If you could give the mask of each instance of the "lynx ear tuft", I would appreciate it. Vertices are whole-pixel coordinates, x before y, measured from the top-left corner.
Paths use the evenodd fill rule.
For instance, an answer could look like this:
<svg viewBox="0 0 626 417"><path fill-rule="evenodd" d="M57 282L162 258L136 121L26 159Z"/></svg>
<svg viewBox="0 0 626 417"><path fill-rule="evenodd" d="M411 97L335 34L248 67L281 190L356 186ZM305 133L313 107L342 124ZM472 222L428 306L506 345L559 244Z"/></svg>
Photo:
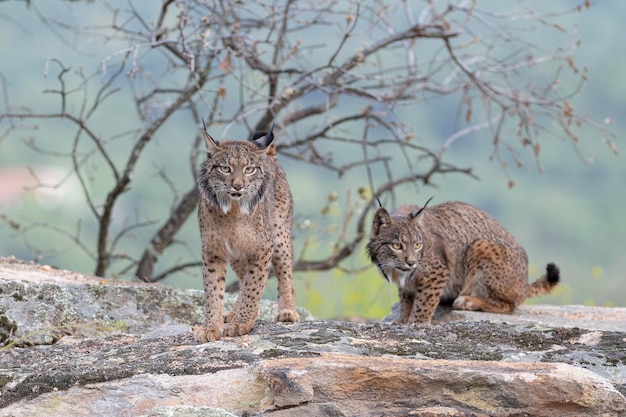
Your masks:
<svg viewBox="0 0 626 417"><path fill-rule="evenodd" d="M412 220L418 217L423 211L434 197L435 196L431 196L421 208L409 214L409 216Z"/></svg>
<svg viewBox="0 0 626 417"><path fill-rule="evenodd" d="M207 131L204 119L202 119L203 127L203 135L205 142L207 153L211 154L212 153L216 151L219 145L219 142L212 138L208 132Z"/></svg>
<svg viewBox="0 0 626 417"><path fill-rule="evenodd" d="M271 129L269 133L254 133L252 143L260 149L265 150L269 148L272 144L274 139L273 129L275 128L273 123Z"/></svg>

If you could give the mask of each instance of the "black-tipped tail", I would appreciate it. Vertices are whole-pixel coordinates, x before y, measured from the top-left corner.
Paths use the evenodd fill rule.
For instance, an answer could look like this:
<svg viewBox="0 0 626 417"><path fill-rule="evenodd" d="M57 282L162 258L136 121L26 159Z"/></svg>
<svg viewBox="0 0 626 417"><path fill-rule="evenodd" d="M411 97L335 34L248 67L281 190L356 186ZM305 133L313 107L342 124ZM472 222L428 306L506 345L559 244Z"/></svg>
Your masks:
<svg viewBox="0 0 626 417"><path fill-rule="evenodd" d="M546 273L534 282L527 287L527 292L526 297L532 297L550 293L555 286L559 283L560 279L560 272L558 267L553 263L548 263L546 267Z"/></svg>
<svg viewBox="0 0 626 417"><path fill-rule="evenodd" d="M553 286L554 286L559 283L560 279L560 271L558 267L553 263L548 263L546 267L546 276L547 282Z"/></svg>

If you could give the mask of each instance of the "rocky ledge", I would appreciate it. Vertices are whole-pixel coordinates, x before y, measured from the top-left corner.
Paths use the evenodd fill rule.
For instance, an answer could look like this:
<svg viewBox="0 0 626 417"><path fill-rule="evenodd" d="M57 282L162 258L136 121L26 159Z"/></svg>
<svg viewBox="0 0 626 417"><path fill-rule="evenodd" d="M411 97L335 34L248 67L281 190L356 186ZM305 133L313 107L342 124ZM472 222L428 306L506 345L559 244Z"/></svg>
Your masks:
<svg viewBox="0 0 626 417"><path fill-rule="evenodd" d="M202 294L198 291L178 290L160 285L132 284L106 280L0 258L0 366L0 416L251 416L259 414L277 416L626 416L626 309L571 306L522 306L511 316L440 311L439 324L406 326L390 324L308 320L290 325L260 319L251 334L207 344L195 344L188 329L200 319ZM262 313L272 315L275 306L264 304Z"/></svg>

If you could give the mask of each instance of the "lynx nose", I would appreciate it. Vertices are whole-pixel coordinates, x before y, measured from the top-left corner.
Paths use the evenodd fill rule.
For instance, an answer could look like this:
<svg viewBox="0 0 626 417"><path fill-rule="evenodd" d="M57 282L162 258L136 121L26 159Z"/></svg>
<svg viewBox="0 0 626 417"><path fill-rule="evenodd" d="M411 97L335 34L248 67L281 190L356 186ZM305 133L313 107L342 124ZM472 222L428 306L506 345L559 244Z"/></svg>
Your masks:
<svg viewBox="0 0 626 417"><path fill-rule="evenodd" d="M417 262L415 260L411 259L407 259L405 262L407 266L411 268L415 268L417 264Z"/></svg>
<svg viewBox="0 0 626 417"><path fill-rule="evenodd" d="M244 186L242 182L233 182L231 185L232 188L237 191L240 191Z"/></svg>

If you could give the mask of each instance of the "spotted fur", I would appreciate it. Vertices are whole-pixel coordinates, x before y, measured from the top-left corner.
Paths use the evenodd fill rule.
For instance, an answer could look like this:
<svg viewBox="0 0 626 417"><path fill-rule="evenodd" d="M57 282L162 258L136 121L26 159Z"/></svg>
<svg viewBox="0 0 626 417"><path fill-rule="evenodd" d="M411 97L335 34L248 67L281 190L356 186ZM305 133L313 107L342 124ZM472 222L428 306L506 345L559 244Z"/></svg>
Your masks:
<svg viewBox="0 0 626 417"><path fill-rule="evenodd" d="M296 308L295 293L292 271L293 259L291 238L292 198L285 174L276 158L273 133L256 136L253 141L216 141L204 130L207 158L199 170L198 183L200 198L198 214L202 248L202 268L205 298L205 324L193 328L194 337L200 342L219 340L223 336L235 336L250 333L259 312L259 305L271 265L273 266L278 282L278 321L297 322L299 318ZM223 299L227 262L231 265L240 282L240 291L233 311L223 313Z"/></svg>
<svg viewBox="0 0 626 417"><path fill-rule="evenodd" d="M381 207L375 213L370 237L367 247L369 257L386 279L398 286L401 314L398 323L429 323L439 302L451 303L455 310L475 310L498 313L510 313L528 297L549 293L559 281L559 271L555 264L549 262L544 275L531 284L527 281L528 262L526 252L518 243L495 219L477 208L463 202L448 202L429 208L420 208L412 205L402 206L391 213Z"/></svg>

